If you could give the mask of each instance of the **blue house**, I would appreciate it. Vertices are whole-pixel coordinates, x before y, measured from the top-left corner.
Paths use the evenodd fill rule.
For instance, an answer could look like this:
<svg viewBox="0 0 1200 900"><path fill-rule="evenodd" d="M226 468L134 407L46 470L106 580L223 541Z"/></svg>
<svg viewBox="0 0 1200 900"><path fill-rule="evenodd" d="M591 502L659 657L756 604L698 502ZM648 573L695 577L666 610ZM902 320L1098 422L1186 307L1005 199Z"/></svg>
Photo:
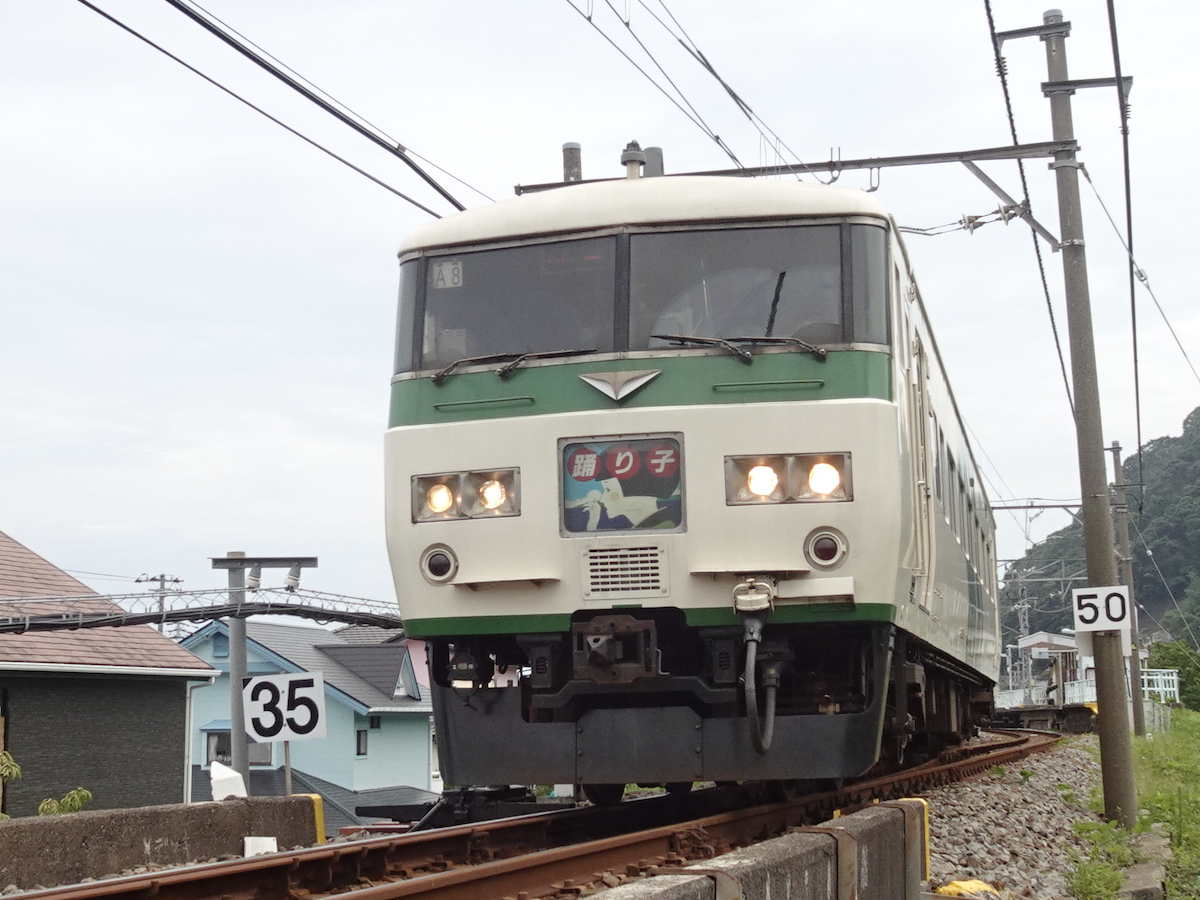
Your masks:
<svg viewBox="0 0 1200 900"><path fill-rule="evenodd" d="M320 671L325 683L327 737L290 742L290 753L296 792L320 791L354 823L353 806L384 802L409 802L441 790L431 724L432 707L417 678L404 633L373 627L351 626L332 631L314 627L249 621L247 625L247 674L251 676ZM194 762L191 795L194 800L207 799L211 761L230 762L229 635L225 621L210 622L181 642L182 646L223 674L212 683L191 690L190 721L191 758ZM283 744L250 744L251 794L282 793Z"/></svg>

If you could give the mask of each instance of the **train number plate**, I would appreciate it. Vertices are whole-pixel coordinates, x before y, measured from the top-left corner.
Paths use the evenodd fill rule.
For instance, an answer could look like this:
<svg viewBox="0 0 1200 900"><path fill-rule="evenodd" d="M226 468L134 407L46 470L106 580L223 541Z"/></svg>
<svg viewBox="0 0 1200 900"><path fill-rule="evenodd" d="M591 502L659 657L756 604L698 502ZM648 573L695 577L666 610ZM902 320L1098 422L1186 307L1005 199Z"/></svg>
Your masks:
<svg viewBox="0 0 1200 900"><path fill-rule="evenodd" d="M645 437L565 442L561 445L563 524L566 533L593 533L653 530L683 530L682 484L682 459L680 440L672 437Z"/></svg>

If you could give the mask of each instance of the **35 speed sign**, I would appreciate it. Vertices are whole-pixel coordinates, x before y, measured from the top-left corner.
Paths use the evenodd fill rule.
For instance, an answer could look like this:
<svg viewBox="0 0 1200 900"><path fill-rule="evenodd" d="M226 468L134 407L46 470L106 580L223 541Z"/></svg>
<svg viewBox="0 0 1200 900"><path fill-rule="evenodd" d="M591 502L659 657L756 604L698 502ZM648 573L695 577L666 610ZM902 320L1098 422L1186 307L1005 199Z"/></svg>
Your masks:
<svg viewBox="0 0 1200 900"><path fill-rule="evenodd" d="M323 677L321 673L307 672L256 677L245 680L243 690L246 733L257 743L320 738L326 737L326 724Z"/></svg>

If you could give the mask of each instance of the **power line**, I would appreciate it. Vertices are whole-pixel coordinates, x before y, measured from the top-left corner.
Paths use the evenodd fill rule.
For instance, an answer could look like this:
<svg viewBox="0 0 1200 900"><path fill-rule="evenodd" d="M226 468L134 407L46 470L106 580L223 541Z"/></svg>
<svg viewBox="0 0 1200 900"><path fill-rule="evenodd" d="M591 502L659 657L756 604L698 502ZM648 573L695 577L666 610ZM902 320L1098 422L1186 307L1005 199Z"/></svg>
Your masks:
<svg viewBox="0 0 1200 900"><path fill-rule="evenodd" d="M494 198L425 157L402 144L384 130L320 87L212 12L193 0L189 0L191 6L201 11L213 21L218 23L241 40L278 65L300 81L359 121L364 125L388 140L403 152L418 159L489 201L494 202Z"/></svg>
<svg viewBox="0 0 1200 900"><path fill-rule="evenodd" d="M1130 257L1130 280L1129 284L1135 403L1135 412L1139 482L1145 483L1142 458L1142 426L1140 396L1140 374L1136 298L1136 276L1138 269L1133 259L1133 230L1129 136L1129 107L1122 75L1115 12L1114 0L1108 0L1107 7L1121 127L1126 216L1126 248ZM1144 511L1144 497L1139 495L1139 515Z"/></svg>
<svg viewBox="0 0 1200 900"><path fill-rule="evenodd" d="M442 218L439 214L367 172L283 122L168 51L159 45L87 0L77 0L83 5L187 69L302 140L435 218Z"/></svg>
<svg viewBox="0 0 1200 900"><path fill-rule="evenodd" d="M1126 242L1112 216L1094 184L1086 167L1081 164L1080 168L1101 207L1125 250L1137 281L1141 282L1154 301L1155 305L1181 353L1187 363L1198 383L1200 383L1200 376L1195 368L1149 283L1148 276L1136 263L1130 246ZM1140 457L1140 415L1138 436ZM1137 358L1135 353L1135 375L1136 373Z"/></svg>
<svg viewBox="0 0 1200 900"><path fill-rule="evenodd" d="M1131 523L1143 545L1152 564L1169 596L1174 607L1192 640L1194 646L1200 649L1200 645L1190 625L1166 579L1157 563L1151 550L1141 530L1134 521Z"/></svg>
<svg viewBox="0 0 1200 900"><path fill-rule="evenodd" d="M408 156L403 146L386 140L317 94L220 27L217 23L209 20L179 0L164 0L170 5L187 16L251 61L342 122L401 160L457 210L461 211L466 208Z"/></svg>
<svg viewBox="0 0 1200 900"><path fill-rule="evenodd" d="M644 0L638 0L640 6L669 34L678 41L685 51L694 59L716 80L759 133L763 142L769 145L774 140L776 147L781 146L795 159L797 164L803 167L819 181L822 181L787 144L749 106L717 72L715 68L667 6L665 0L658 0L659 5L679 30L679 35L651 9ZM830 184L839 177L835 172L828 182L822 182ZM782 157L776 148L777 159ZM795 173L798 180L800 174Z"/></svg>
<svg viewBox="0 0 1200 900"><path fill-rule="evenodd" d="M566 0L569 6L585 19L591 26L673 104L691 121L719 146L738 168L743 167L734 153L697 114L690 112L664 88L658 82L606 33L594 21L591 14L578 8L572 0ZM688 102L684 97L684 103Z"/></svg>
<svg viewBox="0 0 1200 900"><path fill-rule="evenodd" d="M1001 82L1011 137L1014 145L1019 144L1007 76L1007 63L1001 52L1001 44L997 34L990 0L984 0L989 30L993 47L996 70ZM1042 253L1036 234L1031 234L1045 299L1068 402L1074 418L1075 411L1070 382L1067 373L1064 356L1053 309ZM1032 216L1032 207L1023 160L1017 159L1025 207L1029 215Z"/></svg>

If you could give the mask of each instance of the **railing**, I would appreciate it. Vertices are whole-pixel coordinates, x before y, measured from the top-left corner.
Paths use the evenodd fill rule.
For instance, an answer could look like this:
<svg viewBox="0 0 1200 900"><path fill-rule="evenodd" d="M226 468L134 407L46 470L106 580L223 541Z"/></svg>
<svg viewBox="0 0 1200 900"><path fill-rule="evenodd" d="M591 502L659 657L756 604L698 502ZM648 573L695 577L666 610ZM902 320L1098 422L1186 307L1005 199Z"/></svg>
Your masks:
<svg viewBox="0 0 1200 900"><path fill-rule="evenodd" d="M1142 698L1167 704L1180 702L1178 669L1142 669ZM1044 685L1031 688L1001 691L994 693L996 709L1010 709L1031 706L1057 705L1046 702ZM1063 685L1062 698L1063 705L1094 703L1096 699L1095 682L1088 680L1067 682Z"/></svg>

